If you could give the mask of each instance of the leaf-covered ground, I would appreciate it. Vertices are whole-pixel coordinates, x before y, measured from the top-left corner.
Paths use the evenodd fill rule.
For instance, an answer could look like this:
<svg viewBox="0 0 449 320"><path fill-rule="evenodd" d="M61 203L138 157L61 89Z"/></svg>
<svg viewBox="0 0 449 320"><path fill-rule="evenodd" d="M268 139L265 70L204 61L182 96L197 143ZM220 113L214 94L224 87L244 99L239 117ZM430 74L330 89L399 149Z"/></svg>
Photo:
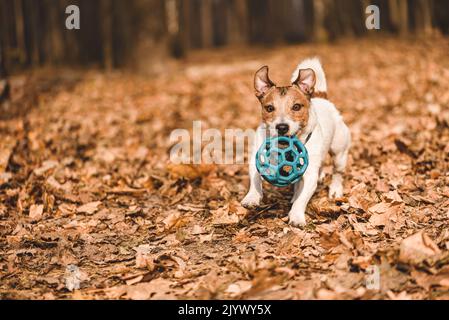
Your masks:
<svg viewBox="0 0 449 320"><path fill-rule="evenodd" d="M187 61L171 65L165 74L151 77L125 73L77 72L75 76L62 74L34 97L26 113L0 123L0 299L150 299L185 298L294 299L449 299L449 40L413 41L383 40L347 41L332 45L306 45L267 49L229 50L195 53ZM274 82L286 83L297 62L310 54L321 57L328 75L330 99L337 105L351 129L353 142L345 183L345 197L336 201L327 200L328 174L308 207L308 226L303 229L291 228L286 221L292 190L266 186L265 204L255 211L247 211L238 204L248 189L247 165L180 166L169 164L170 132L177 128L191 129L193 120L203 120L203 128L255 128L259 121L259 106L253 94L252 76L259 66L269 64ZM37 84L32 82L33 74L14 78L12 100L26 96ZM80 290L69 291L67 282L78 267ZM371 284L370 269L380 271L380 287Z"/></svg>

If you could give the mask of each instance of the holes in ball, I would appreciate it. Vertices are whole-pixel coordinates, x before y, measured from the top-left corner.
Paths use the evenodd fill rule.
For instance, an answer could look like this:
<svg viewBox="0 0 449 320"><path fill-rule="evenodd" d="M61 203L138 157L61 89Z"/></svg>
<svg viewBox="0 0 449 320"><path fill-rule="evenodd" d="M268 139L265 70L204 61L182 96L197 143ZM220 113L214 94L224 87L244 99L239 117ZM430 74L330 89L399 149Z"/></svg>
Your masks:
<svg viewBox="0 0 449 320"><path fill-rule="evenodd" d="M293 151L290 150L290 151L285 152L284 157L285 155L285 160L289 162L294 162L295 160L294 154Z"/></svg>
<svg viewBox="0 0 449 320"><path fill-rule="evenodd" d="M284 140L280 140L278 143L278 148L281 149L285 149L289 147L290 147L290 143L289 142Z"/></svg>
<svg viewBox="0 0 449 320"><path fill-rule="evenodd" d="M280 175L284 177L288 177L292 172L293 171L293 167L288 165L283 165L285 166L281 167L280 172L279 170Z"/></svg>

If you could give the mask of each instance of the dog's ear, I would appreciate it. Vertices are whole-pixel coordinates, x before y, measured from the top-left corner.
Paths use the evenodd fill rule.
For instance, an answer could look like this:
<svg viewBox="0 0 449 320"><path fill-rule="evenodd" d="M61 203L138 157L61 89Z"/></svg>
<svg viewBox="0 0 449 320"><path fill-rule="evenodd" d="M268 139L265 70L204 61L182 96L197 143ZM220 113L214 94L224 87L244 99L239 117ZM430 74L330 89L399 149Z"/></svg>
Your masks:
<svg viewBox="0 0 449 320"><path fill-rule="evenodd" d="M258 98L262 98L269 90L272 87L276 85L269 79L269 78L268 74L269 70L268 66L264 66L256 72L254 80L254 86L256 91L256 95Z"/></svg>
<svg viewBox="0 0 449 320"><path fill-rule="evenodd" d="M293 82L293 85L295 85L299 87L302 92L308 95L312 95L314 93L314 89L316 82L316 77L315 72L311 69L303 69L299 70L297 79Z"/></svg>

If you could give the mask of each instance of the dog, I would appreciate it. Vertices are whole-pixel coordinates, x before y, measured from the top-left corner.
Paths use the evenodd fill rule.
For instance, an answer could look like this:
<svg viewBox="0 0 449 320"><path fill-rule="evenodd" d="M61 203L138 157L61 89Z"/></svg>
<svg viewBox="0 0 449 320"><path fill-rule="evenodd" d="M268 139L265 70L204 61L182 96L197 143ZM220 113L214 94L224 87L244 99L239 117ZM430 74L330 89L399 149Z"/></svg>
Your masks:
<svg viewBox="0 0 449 320"><path fill-rule="evenodd" d="M305 212L309 201L315 192L319 181L323 178L322 165L328 153L332 155L334 165L332 179L329 189L329 198L340 198L343 194L343 176L347 163L348 155L351 144L351 135L349 130L335 106L327 98L327 83L325 74L319 58L310 58L301 62L293 73L290 86L278 87L269 79L269 69L266 65L257 71L254 78L254 85L257 97L262 108L262 123L257 130L250 154L249 168L250 184L249 192L242 201L242 205L247 208L253 208L259 206L263 197L262 178L255 165L255 158L257 152L267 137L286 136L296 136L306 147L309 157L309 166L301 180L294 187L294 194L291 202L292 206L288 216L290 225L302 227L306 225Z"/></svg>

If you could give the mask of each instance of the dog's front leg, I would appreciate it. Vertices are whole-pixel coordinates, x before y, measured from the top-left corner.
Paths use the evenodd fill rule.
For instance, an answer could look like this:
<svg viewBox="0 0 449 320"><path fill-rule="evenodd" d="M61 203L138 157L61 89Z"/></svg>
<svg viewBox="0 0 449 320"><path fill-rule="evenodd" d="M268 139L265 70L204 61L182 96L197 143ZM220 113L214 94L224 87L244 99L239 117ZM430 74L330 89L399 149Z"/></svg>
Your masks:
<svg viewBox="0 0 449 320"><path fill-rule="evenodd" d="M261 176L257 170L255 163L250 162L249 166L250 184L250 188L248 193L242 201L242 205L247 208L250 208L259 206L261 201L263 197L262 184Z"/></svg>
<svg viewBox="0 0 449 320"><path fill-rule="evenodd" d="M293 196L290 202L292 205L299 197L299 196L301 193L304 186L303 180L302 179L294 185L294 191Z"/></svg>
<svg viewBox="0 0 449 320"><path fill-rule="evenodd" d="M262 144L264 140L264 131L263 127L259 127L256 134L252 147L251 155L249 161L250 188L248 193L242 201L242 205L247 208L250 208L259 206L262 200L263 196L262 182L262 178L257 170L255 160L256 154L258 150Z"/></svg>
<svg viewBox="0 0 449 320"><path fill-rule="evenodd" d="M306 226L305 212L307 205L309 201L313 195L317 187L319 175L319 166L309 166L306 172L301 181L302 186L297 185L301 189L298 196L294 202L291 210L289 214L289 221L292 225L297 226Z"/></svg>

